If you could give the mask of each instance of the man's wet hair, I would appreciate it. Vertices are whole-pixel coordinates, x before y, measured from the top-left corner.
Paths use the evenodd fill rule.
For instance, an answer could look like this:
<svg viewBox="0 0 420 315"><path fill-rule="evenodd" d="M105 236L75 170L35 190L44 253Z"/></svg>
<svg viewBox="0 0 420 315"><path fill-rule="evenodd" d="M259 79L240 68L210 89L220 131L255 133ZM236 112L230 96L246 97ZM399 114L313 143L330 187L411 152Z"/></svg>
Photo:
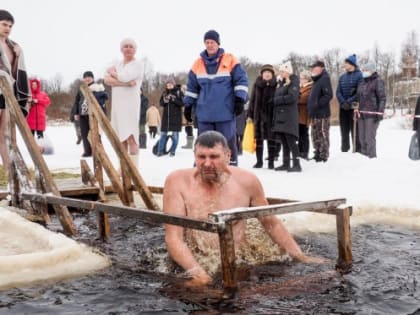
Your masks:
<svg viewBox="0 0 420 315"><path fill-rule="evenodd" d="M221 144L224 149L228 149L228 144L226 138L220 132L211 130L210 131L206 131L202 133L198 136L194 145L195 148L198 145L203 146L208 148L212 148L216 146L217 144Z"/></svg>
<svg viewBox="0 0 420 315"><path fill-rule="evenodd" d="M14 23L14 19L13 17L8 11L4 10L0 10L0 21L4 21L3 20L12 22L13 25Z"/></svg>

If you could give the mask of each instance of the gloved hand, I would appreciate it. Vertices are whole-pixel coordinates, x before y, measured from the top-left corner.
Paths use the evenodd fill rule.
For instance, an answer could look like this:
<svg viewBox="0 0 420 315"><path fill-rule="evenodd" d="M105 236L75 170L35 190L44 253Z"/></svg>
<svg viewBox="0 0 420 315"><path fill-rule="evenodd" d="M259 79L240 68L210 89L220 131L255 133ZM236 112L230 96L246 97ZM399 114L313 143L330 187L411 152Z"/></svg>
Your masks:
<svg viewBox="0 0 420 315"><path fill-rule="evenodd" d="M376 115L375 120L376 122L380 122L383 118L383 115Z"/></svg>
<svg viewBox="0 0 420 315"><path fill-rule="evenodd" d="M190 122L194 121L192 119L192 106L188 106L190 107L185 107L184 110L184 115L185 119L189 122Z"/></svg>
<svg viewBox="0 0 420 315"><path fill-rule="evenodd" d="M245 102L244 100L238 97L235 97L234 112L236 116L240 115L244 110L244 106Z"/></svg>
<svg viewBox="0 0 420 315"><path fill-rule="evenodd" d="M341 104L341 108L344 110L348 110L352 109L352 108L351 104L350 104L346 102L346 103Z"/></svg>

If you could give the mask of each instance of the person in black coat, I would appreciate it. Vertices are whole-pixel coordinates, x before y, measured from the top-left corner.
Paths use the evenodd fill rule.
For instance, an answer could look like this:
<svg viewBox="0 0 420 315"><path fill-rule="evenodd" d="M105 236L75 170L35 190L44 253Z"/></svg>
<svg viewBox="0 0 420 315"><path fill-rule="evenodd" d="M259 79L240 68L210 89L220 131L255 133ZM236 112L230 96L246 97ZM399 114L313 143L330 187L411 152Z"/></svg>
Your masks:
<svg viewBox="0 0 420 315"><path fill-rule="evenodd" d="M81 157L92 157L92 149L90 143L88 139L88 135L90 130L89 117L89 112L87 100L84 98L83 93L79 90L76 95L72 110L72 112L75 121L79 121L80 125L80 129L81 135L84 151ZM95 83L93 73L90 71L85 71L83 74L83 80L88 86L92 93L95 97L98 103L106 115L106 109L105 104L108 99L108 95L103 85L99 83Z"/></svg>
<svg viewBox="0 0 420 315"><path fill-rule="evenodd" d="M323 61L316 61L312 66L312 78L314 82L308 101L308 113L311 120L311 133L314 150L314 160L317 162L327 162L329 155L329 140L330 118L331 114L330 107L330 102L333 96L331 81L328 73L325 69L325 65Z"/></svg>
<svg viewBox="0 0 420 315"><path fill-rule="evenodd" d="M183 102L183 98L184 96L179 86L175 85L175 81L173 78L169 78L166 83L166 89L162 94L160 100L160 104L163 108L163 112L161 126L161 136L159 142L158 151L157 155L161 157L166 150L165 146L167 141L168 132L172 132L172 144L169 150L169 155L174 157L178 143L179 137L179 133L182 128Z"/></svg>
<svg viewBox="0 0 420 315"><path fill-rule="evenodd" d="M300 88L299 79L294 73L290 61L280 66L279 73L282 79L280 83L280 87L276 90L273 101L273 120L272 131L274 132L275 138L280 140L283 146L283 164L280 166L275 168L276 171L283 170L290 172L298 172L302 171L299 159L299 151L297 143L299 134L298 117L298 101ZM293 166L290 165L290 153L292 156L293 162Z"/></svg>
<svg viewBox="0 0 420 315"><path fill-rule="evenodd" d="M417 100L415 110L413 122L413 130L416 131L417 136L418 140L419 148L420 146L420 95Z"/></svg>
<svg viewBox="0 0 420 315"><path fill-rule="evenodd" d="M147 110L149 107L149 102L148 98L144 95L143 90L143 88L140 88L141 94L140 114L139 125L139 148L147 148L147 143L146 122L146 114Z"/></svg>
<svg viewBox="0 0 420 315"><path fill-rule="evenodd" d="M257 168L261 168L263 165L264 140L267 140L268 152L268 169L274 169L274 162L277 151L278 152L272 131L271 132L273 113L273 108L272 104L273 98L277 85L277 81L273 66L269 64L266 64L261 67L260 73L255 82L252 90L248 108L247 117L253 121L254 125L254 135L256 142L256 164L252 167Z"/></svg>

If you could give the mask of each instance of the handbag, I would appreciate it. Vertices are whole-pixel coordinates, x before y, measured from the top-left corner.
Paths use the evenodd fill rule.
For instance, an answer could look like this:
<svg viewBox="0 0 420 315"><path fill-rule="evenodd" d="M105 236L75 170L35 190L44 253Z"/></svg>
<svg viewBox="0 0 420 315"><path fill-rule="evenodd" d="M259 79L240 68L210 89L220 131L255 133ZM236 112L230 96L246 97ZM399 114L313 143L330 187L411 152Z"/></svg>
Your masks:
<svg viewBox="0 0 420 315"><path fill-rule="evenodd" d="M416 161L416 160L420 160L420 150L418 140L417 130L412 136L411 138L408 155L410 159Z"/></svg>
<svg viewBox="0 0 420 315"><path fill-rule="evenodd" d="M254 126L253 122L250 120L246 122L246 125L244 130L244 134L243 138L242 145L243 150L248 152L251 153L255 153L256 149L256 143L254 133Z"/></svg>

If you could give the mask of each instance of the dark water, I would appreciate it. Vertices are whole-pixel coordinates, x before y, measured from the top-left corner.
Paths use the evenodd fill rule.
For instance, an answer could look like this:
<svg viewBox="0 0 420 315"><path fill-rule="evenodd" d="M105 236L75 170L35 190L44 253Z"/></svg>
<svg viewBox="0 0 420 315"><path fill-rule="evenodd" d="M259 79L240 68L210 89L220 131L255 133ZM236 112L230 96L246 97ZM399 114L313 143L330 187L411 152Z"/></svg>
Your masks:
<svg viewBox="0 0 420 315"><path fill-rule="evenodd" d="M239 274L240 282L240 294L235 300L221 300L221 284L220 277L212 287L198 290L185 289L178 274L172 272L170 277L162 273L161 269L166 253L163 237L163 228L159 226L150 226L130 218L111 217L112 238L109 244L96 240L96 219L94 214L77 214L76 222L81 232L78 240L99 248L112 258L112 267L90 276L69 280L0 292L0 314L416 314L420 314L420 231L399 227L380 225L365 225L352 228L354 265L351 273L344 276L334 272L334 262L324 265L307 265L295 262L266 264L262 266L241 266ZM335 235L318 233L302 235L297 240L303 248L311 253L335 259L337 255Z"/></svg>

